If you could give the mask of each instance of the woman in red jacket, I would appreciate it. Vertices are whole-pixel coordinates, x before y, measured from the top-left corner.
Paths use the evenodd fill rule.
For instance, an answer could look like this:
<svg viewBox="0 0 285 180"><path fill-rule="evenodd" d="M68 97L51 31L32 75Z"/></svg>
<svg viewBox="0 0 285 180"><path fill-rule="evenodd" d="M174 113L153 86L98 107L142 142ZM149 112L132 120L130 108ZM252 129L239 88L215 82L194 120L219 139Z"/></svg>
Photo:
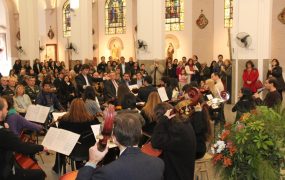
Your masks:
<svg viewBox="0 0 285 180"><path fill-rule="evenodd" d="M247 88L251 89L251 90L254 94L257 91L256 86L256 81L258 80L259 74L258 70L255 67L254 69L254 65L252 61L250 60L246 62L246 68L243 73L243 87L247 87Z"/></svg>

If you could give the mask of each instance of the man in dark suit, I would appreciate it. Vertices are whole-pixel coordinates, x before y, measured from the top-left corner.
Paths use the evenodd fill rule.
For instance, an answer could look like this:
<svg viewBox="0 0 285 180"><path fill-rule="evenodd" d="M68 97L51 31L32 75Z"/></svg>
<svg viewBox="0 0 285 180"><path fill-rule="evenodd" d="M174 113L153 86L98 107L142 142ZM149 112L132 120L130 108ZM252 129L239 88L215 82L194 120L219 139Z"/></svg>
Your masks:
<svg viewBox="0 0 285 180"><path fill-rule="evenodd" d="M101 58L101 62L99 63L97 67L97 71L100 73L105 73L107 68L107 63L105 61L105 56L102 56Z"/></svg>
<svg viewBox="0 0 285 180"><path fill-rule="evenodd" d="M136 75L136 77L131 80L131 85L138 85L136 86L141 87L142 86L144 81L143 76L141 73L142 72L137 72Z"/></svg>
<svg viewBox="0 0 285 180"><path fill-rule="evenodd" d="M78 60L77 59L76 64L73 69L77 74L79 73L82 67L82 65L80 61Z"/></svg>
<svg viewBox="0 0 285 180"><path fill-rule="evenodd" d="M81 68L81 72L78 76L77 75L75 79L77 86L77 88L79 92L79 95L83 94L83 93L87 86L91 86L93 81L93 77L90 75L89 74L90 68L88 64L84 64L84 66L83 64Z"/></svg>
<svg viewBox="0 0 285 180"><path fill-rule="evenodd" d="M131 83L130 74L128 73L124 73L123 78L121 81L121 84L125 84L126 86L133 85Z"/></svg>
<svg viewBox="0 0 285 180"><path fill-rule="evenodd" d="M131 68L128 62L127 64L125 61L125 59L122 55L122 57L120 57L120 64L118 66L119 70L120 68L120 72L121 78L124 74L125 73L129 73L130 75L131 71Z"/></svg>
<svg viewBox="0 0 285 180"><path fill-rule="evenodd" d="M113 180L161 180L163 177L164 164L161 159L147 155L142 153L140 149L137 147L140 140L141 135L142 127L141 123L137 117L132 114L128 113L124 113L116 116L114 123L113 136L112 134L113 141L118 147L120 150L120 157L115 161L105 166L95 169L98 162L101 161L108 151L107 147L102 153L98 149L98 143L94 146L89 149L89 160L84 167L80 169L76 180L101 180L99 179Z"/></svg>
<svg viewBox="0 0 285 180"><path fill-rule="evenodd" d="M104 95L104 99L105 101L109 101L116 98L119 84L120 83L116 81L116 74L115 72L111 72L109 76L110 78L110 79L105 81L104 84L104 91L103 89Z"/></svg>
<svg viewBox="0 0 285 180"><path fill-rule="evenodd" d="M156 91L158 90L152 85L152 77L150 76L146 76L144 79L144 87L141 87L138 92L138 97L141 101L146 102L147 102L148 97L151 92Z"/></svg>

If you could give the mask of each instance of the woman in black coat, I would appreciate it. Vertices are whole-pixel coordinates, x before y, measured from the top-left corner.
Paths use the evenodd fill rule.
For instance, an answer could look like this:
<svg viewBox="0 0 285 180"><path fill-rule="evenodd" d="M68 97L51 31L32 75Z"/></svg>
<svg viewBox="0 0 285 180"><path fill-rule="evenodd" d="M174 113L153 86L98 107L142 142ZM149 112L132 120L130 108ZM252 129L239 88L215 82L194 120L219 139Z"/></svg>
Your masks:
<svg viewBox="0 0 285 180"><path fill-rule="evenodd" d="M167 180L193 180L194 176L195 157L196 151L196 140L194 131L190 123L182 121L178 115L170 115L173 108L170 104L164 102L157 105L154 110L158 123L155 128L152 135L151 140L152 145L154 148L162 150L161 158L163 159L165 164L164 179Z"/></svg>
<svg viewBox="0 0 285 180"><path fill-rule="evenodd" d="M71 102L75 97L75 89L74 85L70 82L69 76L65 75L63 79L64 81L59 85L59 89L57 94L58 96L58 98L60 102L63 106L66 110L67 108L68 103L72 103Z"/></svg>
<svg viewBox="0 0 285 180"><path fill-rule="evenodd" d="M280 67L279 62L277 59L273 59L271 62L272 68L269 69L267 75L267 80L270 77L275 77L278 82L279 86L278 88L277 86L277 89L281 96L281 100L283 100L282 92L285 90L285 84L282 72L282 67Z"/></svg>

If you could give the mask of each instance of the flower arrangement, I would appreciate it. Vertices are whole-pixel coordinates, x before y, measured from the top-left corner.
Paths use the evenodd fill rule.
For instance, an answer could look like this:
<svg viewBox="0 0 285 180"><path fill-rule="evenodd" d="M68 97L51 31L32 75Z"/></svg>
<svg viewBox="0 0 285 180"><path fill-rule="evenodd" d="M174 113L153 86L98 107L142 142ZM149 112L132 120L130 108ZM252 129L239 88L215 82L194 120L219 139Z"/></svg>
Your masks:
<svg viewBox="0 0 285 180"><path fill-rule="evenodd" d="M284 148L285 122L284 109L282 113L266 107L258 107L255 112L248 113L243 115L240 120L233 124L225 124L225 128L221 133L218 140L213 145L211 148L213 154L212 161L222 179L238 180L242 180L246 179L251 180L264 179L280 179L280 168L283 167L284 157L284 153L281 148Z"/></svg>

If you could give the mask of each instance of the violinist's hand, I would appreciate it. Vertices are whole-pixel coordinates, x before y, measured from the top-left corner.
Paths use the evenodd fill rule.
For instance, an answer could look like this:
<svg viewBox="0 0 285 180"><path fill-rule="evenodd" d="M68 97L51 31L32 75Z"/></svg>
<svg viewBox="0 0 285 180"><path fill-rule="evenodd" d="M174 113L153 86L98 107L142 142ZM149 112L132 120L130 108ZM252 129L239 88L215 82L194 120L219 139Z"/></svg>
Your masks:
<svg viewBox="0 0 285 180"><path fill-rule="evenodd" d="M197 112L201 112L202 110L201 104L199 103L194 107L196 113Z"/></svg>
<svg viewBox="0 0 285 180"><path fill-rule="evenodd" d="M47 147L44 147L43 152L48 152L49 151Z"/></svg>
<svg viewBox="0 0 285 180"><path fill-rule="evenodd" d="M9 124L8 123L4 123L4 126L7 130L9 128Z"/></svg>
<svg viewBox="0 0 285 180"><path fill-rule="evenodd" d="M169 119L172 119L175 115L176 114L171 114L173 110L174 109L168 109L164 115Z"/></svg>

